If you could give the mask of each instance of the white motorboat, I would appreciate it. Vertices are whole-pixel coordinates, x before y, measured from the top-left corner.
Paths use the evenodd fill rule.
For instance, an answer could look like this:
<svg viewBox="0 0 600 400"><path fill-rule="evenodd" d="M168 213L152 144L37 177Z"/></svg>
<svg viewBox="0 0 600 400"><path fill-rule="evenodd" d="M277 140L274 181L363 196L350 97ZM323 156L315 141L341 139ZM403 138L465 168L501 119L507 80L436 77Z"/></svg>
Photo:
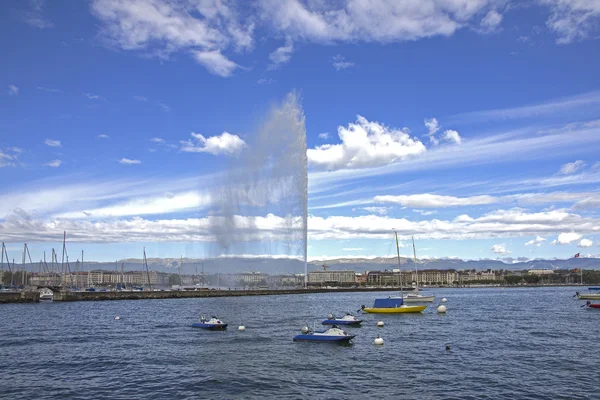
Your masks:
<svg viewBox="0 0 600 400"><path fill-rule="evenodd" d="M45 301L49 301L53 300L53 291L47 288L44 288L40 290L40 295L39 299Z"/></svg>
<svg viewBox="0 0 600 400"><path fill-rule="evenodd" d="M432 302L435 300L435 296L429 296L420 294L419 290L419 286L417 262L416 251L414 241L414 237L412 240L414 259L416 278L416 286L414 291L403 295L403 299L405 303L428 302Z"/></svg>

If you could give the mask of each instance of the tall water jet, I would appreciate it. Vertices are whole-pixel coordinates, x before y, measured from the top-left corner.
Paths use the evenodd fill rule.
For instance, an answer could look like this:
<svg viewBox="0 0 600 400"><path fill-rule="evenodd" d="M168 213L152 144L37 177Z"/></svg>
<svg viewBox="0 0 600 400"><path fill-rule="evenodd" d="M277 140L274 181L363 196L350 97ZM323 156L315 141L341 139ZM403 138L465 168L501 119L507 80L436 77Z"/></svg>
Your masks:
<svg viewBox="0 0 600 400"><path fill-rule="evenodd" d="M307 197L308 187L305 118L296 94L290 92L281 104L272 108L265 121L258 130L248 141L246 148L230 167L224 180L217 185L212 196L213 202L209 222L209 227L217 245L214 250L221 254L245 254L249 251L253 254L285 255L304 260L304 284L307 285Z"/></svg>

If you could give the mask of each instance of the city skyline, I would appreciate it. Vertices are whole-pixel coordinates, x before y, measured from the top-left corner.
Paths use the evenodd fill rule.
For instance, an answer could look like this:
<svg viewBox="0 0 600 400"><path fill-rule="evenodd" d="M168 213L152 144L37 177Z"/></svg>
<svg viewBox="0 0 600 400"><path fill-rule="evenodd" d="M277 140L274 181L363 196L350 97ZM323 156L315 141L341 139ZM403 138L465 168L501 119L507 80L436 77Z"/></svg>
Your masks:
<svg viewBox="0 0 600 400"><path fill-rule="evenodd" d="M67 231L69 253L83 250L94 262L140 257L144 246L149 257L198 258L212 256L206 227L215 187L245 152L253 151L250 144L272 109L292 91L298 95L306 121L308 172L308 259L394 256L393 229L401 234L401 256L412 258L411 235L415 237L418 258L494 259L600 257L600 159L596 150L600 145L600 56L597 51L600 9L595 2L530 1L524 6L513 1L449 2L371 2L368 11L357 1L340 2L326 7L318 2L260 1L250 5L233 1L196 3L190 2L99 0L79 3L9 1L1 3L0 45L4 54L0 99L0 238L15 257L27 241L34 263L53 247L60 252L63 231ZM266 236L279 216L265 213L252 220ZM247 254L274 257L249 246Z"/></svg>

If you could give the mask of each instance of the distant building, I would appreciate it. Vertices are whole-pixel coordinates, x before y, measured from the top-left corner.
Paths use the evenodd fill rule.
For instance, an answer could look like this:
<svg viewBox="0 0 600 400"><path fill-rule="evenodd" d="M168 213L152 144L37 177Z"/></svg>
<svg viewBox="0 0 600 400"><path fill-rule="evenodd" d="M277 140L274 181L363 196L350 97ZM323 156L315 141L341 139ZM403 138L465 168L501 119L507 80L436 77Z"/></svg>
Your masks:
<svg viewBox="0 0 600 400"><path fill-rule="evenodd" d="M528 271L528 274L533 275L553 275L554 273L554 271L549 269L533 269Z"/></svg>
<svg viewBox="0 0 600 400"><path fill-rule="evenodd" d="M325 270L323 271L313 271L308 273L308 285L347 285L356 283L355 271L349 270Z"/></svg>

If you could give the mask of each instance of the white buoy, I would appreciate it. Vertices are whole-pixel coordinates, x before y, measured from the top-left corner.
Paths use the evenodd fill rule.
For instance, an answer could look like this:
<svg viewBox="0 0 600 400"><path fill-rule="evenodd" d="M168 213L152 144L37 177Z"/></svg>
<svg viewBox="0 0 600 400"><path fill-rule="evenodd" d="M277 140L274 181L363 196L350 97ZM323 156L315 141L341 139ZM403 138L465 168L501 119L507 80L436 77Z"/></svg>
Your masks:
<svg viewBox="0 0 600 400"><path fill-rule="evenodd" d="M304 326L301 328L301 332L304 334L307 334L309 332L309 328L308 326Z"/></svg>
<svg viewBox="0 0 600 400"><path fill-rule="evenodd" d="M446 298L442 298L441 302L443 303L447 302L447 299Z"/></svg>
<svg viewBox="0 0 600 400"><path fill-rule="evenodd" d="M377 327L382 327L384 326L384 322L382 321L378 321L377 323Z"/></svg>
<svg viewBox="0 0 600 400"><path fill-rule="evenodd" d="M243 324L238 327L238 331L245 331L245 329L246 329L244 325Z"/></svg>
<svg viewBox="0 0 600 400"><path fill-rule="evenodd" d="M120 320L120 318L118 315L113 318L116 320Z"/></svg>
<svg viewBox="0 0 600 400"><path fill-rule="evenodd" d="M437 312L440 313L446 313L447 309L446 306L442 305L441 305L437 307Z"/></svg>
<svg viewBox="0 0 600 400"><path fill-rule="evenodd" d="M378 335L376 339L375 337L374 344L377 345L384 345L384 340L380 337Z"/></svg>

